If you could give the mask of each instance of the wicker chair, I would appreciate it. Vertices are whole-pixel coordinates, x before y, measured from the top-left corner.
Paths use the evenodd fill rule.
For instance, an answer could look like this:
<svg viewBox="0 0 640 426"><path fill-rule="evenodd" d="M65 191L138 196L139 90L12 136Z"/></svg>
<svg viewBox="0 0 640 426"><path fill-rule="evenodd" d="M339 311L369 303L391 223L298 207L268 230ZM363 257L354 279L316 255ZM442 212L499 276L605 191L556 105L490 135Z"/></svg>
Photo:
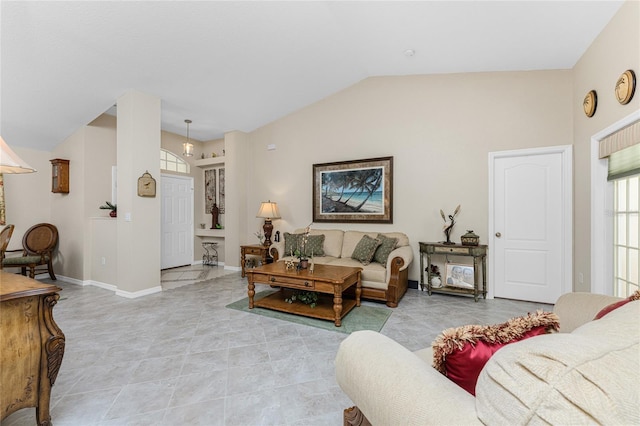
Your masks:
<svg viewBox="0 0 640 426"><path fill-rule="evenodd" d="M12 234L14 230L14 225L7 225L0 233L0 270L4 269L3 268L3 261L5 257L5 253L11 238Z"/></svg>
<svg viewBox="0 0 640 426"><path fill-rule="evenodd" d="M54 225L46 223L40 223L29 228L24 235L22 242L23 248L21 256L7 257L3 258L3 268L21 268L22 275L26 275L26 270L29 269L29 277L34 279L37 266L46 265L49 275L52 280L56 280L52 265L53 251L57 245L58 239L58 230ZM13 250L14 252L21 250ZM5 251L8 253L12 251Z"/></svg>

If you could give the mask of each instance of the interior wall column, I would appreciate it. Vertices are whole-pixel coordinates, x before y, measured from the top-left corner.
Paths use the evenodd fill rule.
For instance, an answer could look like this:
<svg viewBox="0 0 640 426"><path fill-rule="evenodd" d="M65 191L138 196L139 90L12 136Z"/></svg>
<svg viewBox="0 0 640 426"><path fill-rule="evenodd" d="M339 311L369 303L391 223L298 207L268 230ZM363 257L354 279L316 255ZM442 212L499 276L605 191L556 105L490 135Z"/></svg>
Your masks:
<svg viewBox="0 0 640 426"><path fill-rule="evenodd" d="M247 232L247 224L245 220L247 208L246 186L248 149L248 134L238 131L234 131L225 134L224 140L225 146L225 164L226 168L225 185L225 267L240 268L240 245L246 243L243 239Z"/></svg>
<svg viewBox="0 0 640 426"><path fill-rule="evenodd" d="M117 288L116 294L126 297L136 297L161 291L160 280L161 237L160 168L159 154L161 146L161 102L159 98L135 91L129 91L117 100ZM137 192L137 179L147 171L156 179L157 189L156 197L138 197Z"/></svg>

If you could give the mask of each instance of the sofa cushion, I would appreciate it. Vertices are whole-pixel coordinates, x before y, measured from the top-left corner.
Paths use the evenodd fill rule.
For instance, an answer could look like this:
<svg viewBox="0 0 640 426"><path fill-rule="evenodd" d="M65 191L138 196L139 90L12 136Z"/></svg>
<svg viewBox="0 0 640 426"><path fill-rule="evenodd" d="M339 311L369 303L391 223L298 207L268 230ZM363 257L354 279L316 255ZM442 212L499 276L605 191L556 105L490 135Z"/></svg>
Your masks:
<svg viewBox="0 0 640 426"><path fill-rule="evenodd" d="M477 380L481 370L493 354L506 345L535 336L559 329L559 319L554 313L539 311L533 314L530 313L526 316L513 318L506 322L501 324L485 326L477 325L469 325L448 329L438 336L432 345L434 354L432 366L468 392L474 395Z"/></svg>
<svg viewBox="0 0 640 426"><path fill-rule="evenodd" d="M486 424L638 424L640 420L638 408L640 404L640 339L640 301L633 301L619 308L597 321L591 321L577 328L571 333L559 333L540 336L504 347L493 356L481 373L476 386L476 408L479 419Z"/></svg>
<svg viewBox="0 0 640 426"><path fill-rule="evenodd" d="M374 256L376 249L380 246L381 242L380 240L371 237L367 235L364 235L356 246L350 258L360 261L364 265L368 265L372 260Z"/></svg>
<svg viewBox="0 0 640 426"><path fill-rule="evenodd" d="M403 233L399 232L390 232L388 233L383 233L383 235L389 238L397 238L396 248L397 247L402 247L410 245L410 243L407 235Z"/></svg>
<svg viewBox="0 0 640 426"><path fill-rule="evenodd" d="M318 265L320 264L324 265L329 264L334 264L335 261L340 259L341 258L337 258L324 255L326 256L314 256L313 259L314 264Z"/></svg>
<svg viewBox="0 0 640 426"><path fill-rule="evenodd" d="M344 234L343 243L341 251L341 257L346 258L350 258L352 255L354 250L357 245L365 234L373 238L378 234L376 233L367 233L359 231L345 231Z"/></svg>
<svg viewBox="0 0 640 426"><path fill-rule="evenodd" d="M352 267L358 267L362 268L361 277L363 284L362 286L386 290L387 288L386 276L387 270L381 265L377 263L371 263L365 267L357 260L350 258L332 258L330 265Z"/></svg>
<svg viewBox="0 0 640 426"><path fill-rule="evenodd" d="M634 293L627 298L608 305L598 312L594 318L594 320L600 319L609 313L618 308L632 301L636 300L640 300L640 290L636 290Z"/></svg>
<svg viewBox="0 0 640 426"><path fill-rule="evenodd" d="M396 238L387 237L382 234L378 234L376 238L381 241L381 243L376 250L374 254L374 261L381 264L386 267L387 260L390 254L396 246L398 239Z"/></svg>
<svg viewBox="0 0 640 426"><path fill-rule="evenodd" d="M324 255L334 257L340 257L342 249L344 232L343 230L327 229L310 229L309 231L310 235L324 235L325 237L323 247ZM304 233L306 229L299 229L294 232L297 233Z"/></svg>

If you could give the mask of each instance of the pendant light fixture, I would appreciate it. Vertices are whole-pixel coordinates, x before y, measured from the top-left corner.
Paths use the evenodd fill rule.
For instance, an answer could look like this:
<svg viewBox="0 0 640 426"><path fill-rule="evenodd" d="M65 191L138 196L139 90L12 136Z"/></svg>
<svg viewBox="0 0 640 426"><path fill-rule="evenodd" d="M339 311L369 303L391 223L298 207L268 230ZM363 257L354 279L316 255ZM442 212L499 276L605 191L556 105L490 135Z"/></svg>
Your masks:
<svg viewBox="0 0 640 426"><path fill-rule="evenodd" d="M186 156L193 156L194 146L190 141L189 134L189 126L192 122L192 120L186 119L184 120L187 126L187 138L186 142L183 143L183 155Z"/></svg>

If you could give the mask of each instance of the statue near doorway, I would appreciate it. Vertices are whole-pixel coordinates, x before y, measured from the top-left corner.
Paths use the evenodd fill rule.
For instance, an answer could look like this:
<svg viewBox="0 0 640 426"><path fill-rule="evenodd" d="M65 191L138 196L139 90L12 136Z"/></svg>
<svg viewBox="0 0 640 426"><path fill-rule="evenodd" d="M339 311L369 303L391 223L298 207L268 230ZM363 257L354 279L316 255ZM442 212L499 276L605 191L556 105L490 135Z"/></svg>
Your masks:
<svg viewBox="0 0 640 426"><path fill-rule="evenodd" d="M214 203L212 207L211 213L212 215L212 225L210 229L218 229L220 228L220 224L218 222L219 212L219 208L218 208L216 203Z"/></svg>

